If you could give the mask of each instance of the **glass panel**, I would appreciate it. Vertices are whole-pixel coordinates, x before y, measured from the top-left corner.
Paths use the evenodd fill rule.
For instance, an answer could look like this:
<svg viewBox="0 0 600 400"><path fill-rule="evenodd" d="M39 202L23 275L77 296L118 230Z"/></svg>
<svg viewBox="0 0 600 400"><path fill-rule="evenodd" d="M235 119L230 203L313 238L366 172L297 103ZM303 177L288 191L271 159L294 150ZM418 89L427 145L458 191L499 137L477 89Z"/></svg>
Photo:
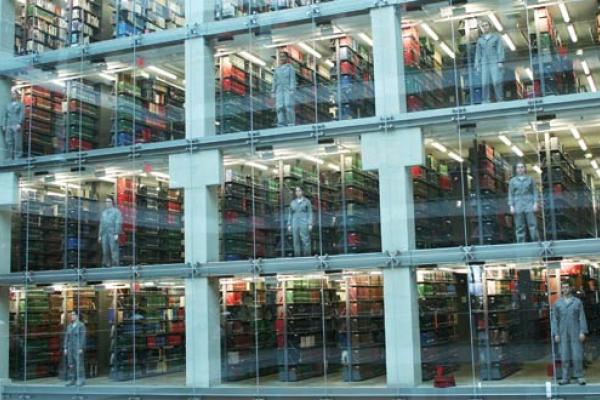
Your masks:
<svg viewBox="0 0 600 400"><path fill-rule="evenodd" d="M232 18L255 14L281 10L315 4L332 0L251 0L247 1L237 0L210 0L215 2L215 19L223 19Z"/></svg>
<svg viewBox="0 0 600 400"><path fill-rule="evenodd" d="M79 46L116 37L131 36L185 26L184 5L183 0L169 0L165 1L153 0L146 1L134 0L114 0L69 2L65 3L57 0L27 0L14 3L15 19L15 54L20 55L43 52L73 46Z"/></svg>
<svg viewBox="0 0 600 400"><path fill-rule="evenodd" d="M245 34L214 41L217 70L216 104L217 132L221 134L337 120L361 118L374 115L372 46L370 35L370 20L367 14L349 18L330 21L321 25L307 24L295 26L273 27L268 31L253 32L250 39Z"/></svg>
<svg viewBox="0 0 600 400"><path fill-rule="evenodd" d="M548 270L541 264L535 262L526 264L491 264L471 266L469 275L473 318L473 328L476 332L478 357L478 369L479 377L485 385L497 385L499 380L515 384L521 382L548 387L551 383L552 369L552 347L550 343L550 328L547 278Z"/></svg>

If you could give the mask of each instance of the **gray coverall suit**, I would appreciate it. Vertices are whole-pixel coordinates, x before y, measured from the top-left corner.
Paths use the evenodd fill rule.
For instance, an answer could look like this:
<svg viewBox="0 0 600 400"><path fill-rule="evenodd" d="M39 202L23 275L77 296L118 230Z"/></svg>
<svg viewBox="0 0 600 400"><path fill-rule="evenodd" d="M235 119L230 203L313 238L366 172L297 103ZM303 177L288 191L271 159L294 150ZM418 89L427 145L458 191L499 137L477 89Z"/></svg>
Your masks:
<svg viewBox="0 0 600 400"><path fill-rule="evenodd" d="M114 236L120 234L122 227L122 216L120 211L115 206L104 210L101 216L99 234L102 246L102 262L103 266L115 266L119 265L119 247L118 240L115 240Z"/></svg>
<svg viewBox="0 0 600 400"><path fill-rule="evenodd" d="M538 195L536 186L534 180L530 176L524 175L522 176L515 176L510 179L508 195L508 204L515 209L514 217L516 237L517 242L521 243L526 241L526 226L528 227L531 241L538 241L537 222L533 208L538 200Z"/></svg>
<svg viewBox="0 0 600 400"><path fill-rule="evenodd" d="M573 373L573 378L583 378L583 344L579 339L580 334L588 335L588 331L587 322L583 304L579 298L571 296L569 303L566 298L562 297L556 301L552 315L551 323L552 335L560 335L559 349L562 366L562 380L569 380L569 364L572 363Z"/></svg>
<svg viewBox="0 0 600 400"><path fill-rule="evenodd" d="M85 376L84 357L86 342L86 326L79 320L74 323L69 323L66 330L64 340L64 348L67 353L67 379L72 382L76 381L78 385L82 385L85 381ZM84 350L81 353L80 350Z"/></svg>
<svg viewBox="0 0 600 400"><path fill-rule="evenodd" d="M278 126L295 125L295 99L294 99L296 88L296 76L295 71L291 64L284 64L276 68L273 75L272 90L275 100L277 115L277 122Z"/></svg>
<svg viewBox="0 0 600 400"><path fill-rule="evenodd" d="M288 223L292 230L294 254L296 256L311 256L311 240L309 228L309 225L312 225L313 217L312 203L305 197L298 199L297 198L292 201L289 208Z"/></svg>
<svg viewBox="0 0 600 400"><path fill-rule="evenodd" d="M10 159L16 159L22 156L23 139L22 132L22 128L16 128L20 125L22 125L24 117L24 104L18 101L12 101L6 105L5 111L3 117L3 126L5 129L5 139L8 157Z"/></svg>
<svg viewBox="0 0 600 400"><path fill-rule="evenodd" d="M478 40L476 45L475 64L481 73L482 95L482 102L490 102L490 82L494 89L494 93L497 101L501 101L503 97L503 70L498 67L498 63L503 63L505 59L504 45L500 36L494 33L489 33L481 36Z"/></svg>

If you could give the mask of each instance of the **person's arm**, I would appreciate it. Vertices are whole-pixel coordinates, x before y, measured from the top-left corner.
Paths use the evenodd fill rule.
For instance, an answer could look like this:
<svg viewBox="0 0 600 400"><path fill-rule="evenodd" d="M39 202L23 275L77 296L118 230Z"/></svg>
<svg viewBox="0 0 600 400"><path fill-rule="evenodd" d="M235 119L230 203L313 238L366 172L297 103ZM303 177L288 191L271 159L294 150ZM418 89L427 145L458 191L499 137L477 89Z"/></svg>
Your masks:
<svg viewBox="0 0 600 400"><path fill-rule="evenodd" d="M63 346L63 350L66 355L68 348L68 342L69 336L68 331L69 333L68 325L67 323L67 327L64 331Z"/></svg>
<svg viewBox="0 0 600 400"><path fill-rule="evenodd" d="M295 92L297 84L296 73L295 69L290 65L290 71L291 69L290 78L290 82L289 87L290 91Z"/></svg>
<svg viewBox="0 0 600 400"><path fill-rule="evenodd" d="M80 325L79 336L79 345L78 349L82 351L83 352L85 352L86 343L87 339L87 330L85 325L81 321Z"/></svg>
<svg viewBox="0 0 600 400"><path fill-rule="evenodd" d="M579 318L580 330L580 334L587 335L588 333L588 327L583 302L579 301Z"/></svg>
<svg viewBox="0 0 600 400"><path fill-rule="evenodd" d="M475 68L479 69L479 67L481 59L481 48L480 41L479 39L476 43L475 60Z"/></svg>
<svg viewBox="0 0 600 400"><path fill-rule="evenodd" d="M272 83L271 90L271 94L274 96L276 92L277 82L277 68L274 70L273 71Z"/></svg>
<svg viewBox="0 0 600 400"><path fill-rule="evenodd" d="M288 207L287 228L291 228L292 224L292 203L290 203Z"/></svg>
<svg viewBox="0 0 600 400"><path fill-rule="evenodd" d="M508 204L510 208L514 207L514 199L513 194L514 184L514 180L512 179L509 180L508 193Z"/></svg>
<svg viewBox="0 0 600 400"><path fill-rule="evenodd" d="M497 34L497 40L498 42L496 47L497 49L497 57L498 63L504 63L505 59L505 53L504 44L502 39L499 34L498 36Z"/></svg>
<svg viewBox="0 0 600 400"><path fill-rule="evenodd" d="M312 226L313 224L313 210L312 203L311 201L307 199L308 201L308 214L309 226L313 227Z"/></svg>
<svg viewBox="0 0 600 400"><path fill-rule="evenodd" d="M559 335L558 328L557 305L556 307L556 303L551 309L551 335L555 336L555 337Z"/></svg>
<svg viewBox="0 0 600 400"><path fill-rule="evenodd" d="M24 107L23 103L19 103L18 120L20 125L21 123L22 125L24 118Z"/></svg>
<svg viewBox="0 0 600 400"><path fill-rule="evenodd" d="M532 189L533 195L533 201L534 205L538 206L539 197L537 196L539 196L536 183L534 179L531 177L530 176Z"/></svg>
<svg viewBox="0 0 600 400"><path fill-rule="evenodd" d="M123 223L122 215L119 209L115 206L116 214L115 218L115 222L116 234L120 234L122 229L122 221Z"/></svg>

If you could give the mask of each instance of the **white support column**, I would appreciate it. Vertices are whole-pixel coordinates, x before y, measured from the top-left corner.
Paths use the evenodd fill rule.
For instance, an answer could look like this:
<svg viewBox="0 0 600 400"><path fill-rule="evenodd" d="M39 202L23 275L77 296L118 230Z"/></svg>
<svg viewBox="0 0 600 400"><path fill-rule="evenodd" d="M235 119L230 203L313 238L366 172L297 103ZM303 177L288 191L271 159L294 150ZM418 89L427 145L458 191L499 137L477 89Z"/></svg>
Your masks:
<svg viewBox="0 0 600 400"><path fill-rule="evenodd" d="M381 231L383 251L400 252L415 248L415 233L412 179L409 166L424 164L423 136L419 128L403 130L397 130L366 135L362 135L362 146L363 168L367 170L377 170L379 174ZM416 281L413 269L402 267L395 269L385 269L384 274L384 293L387 381L388 385L403 386L414 386L421 383L421 369L419 315Z"/></svg>
<svg viewBox="0 0 600 400"><path fill-rule="evenodd" d="M15 15L15 0L0 0L0 57L11 57L14 55Z"/></svg>
<svg viewBox="0 0 600 400"><path fill-rule="evenodd" d="M0 186L2 189L0 192L0 274L5 274L10 272L11 266L11 226L13 208L18 202L18 188L17 179L15 173L2 173L0 176ZM2 393L2 385L9 382L9 287L3 285L0 289L0 393Z"/></svg>
<svg viewBox="0 0 600 400"><path fill-rule="evenodd" d="M185 41L186 99L186 137L190 139L213 135L216 133L215 124L215 96L216 92L214 50L209 40L202 37ZM186 22L188 26L199 25L214 20L215 4L218 0L187 0L186 5Z"/></svg>
<svg viewBox="0 0 600 400"><path fill-rule="evenodd" d="M193 264L218 260L219 240L218 230L219 228L217 187L222 181L222 158L219 150L209 150L191 154L187 153L171 155L169 164L170 170L170 187L184 189L185 262ZM221 361L220 346L220 319L219 292L212 281L207 278L186 279L186 308L186 379L187 385L197 387L207 387L220 382Z"/></svg>
<svg viewBox="0 0 600 400"><path fill-rule="evenodd" d="M407 110L406 97L406 89L404 75L404 63L402 33L400 17L398 13L399 8L394 5L371 9L371 21L373 41L374 75L376 106L376 115L381 116L399 115Z"/></svg>

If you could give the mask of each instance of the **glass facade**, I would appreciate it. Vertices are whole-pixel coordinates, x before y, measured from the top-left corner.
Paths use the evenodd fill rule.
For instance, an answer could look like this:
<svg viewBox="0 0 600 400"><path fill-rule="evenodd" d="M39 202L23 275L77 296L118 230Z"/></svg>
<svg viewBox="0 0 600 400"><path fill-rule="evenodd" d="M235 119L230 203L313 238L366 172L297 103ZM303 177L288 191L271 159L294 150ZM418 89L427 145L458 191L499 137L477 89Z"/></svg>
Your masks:
<svg viewBox="0 0 600 400"><path fill-rule="evenodd" d="M45 396L261 398L281 397L348 398L593 398L600 395L600 289L598 181L600 177L597 79L598 5L591 0L503 2L478 0L470 2L303 0L157 0L107 1L0 0L0 129L0 362L0 395L31 399Z"/></svg>

